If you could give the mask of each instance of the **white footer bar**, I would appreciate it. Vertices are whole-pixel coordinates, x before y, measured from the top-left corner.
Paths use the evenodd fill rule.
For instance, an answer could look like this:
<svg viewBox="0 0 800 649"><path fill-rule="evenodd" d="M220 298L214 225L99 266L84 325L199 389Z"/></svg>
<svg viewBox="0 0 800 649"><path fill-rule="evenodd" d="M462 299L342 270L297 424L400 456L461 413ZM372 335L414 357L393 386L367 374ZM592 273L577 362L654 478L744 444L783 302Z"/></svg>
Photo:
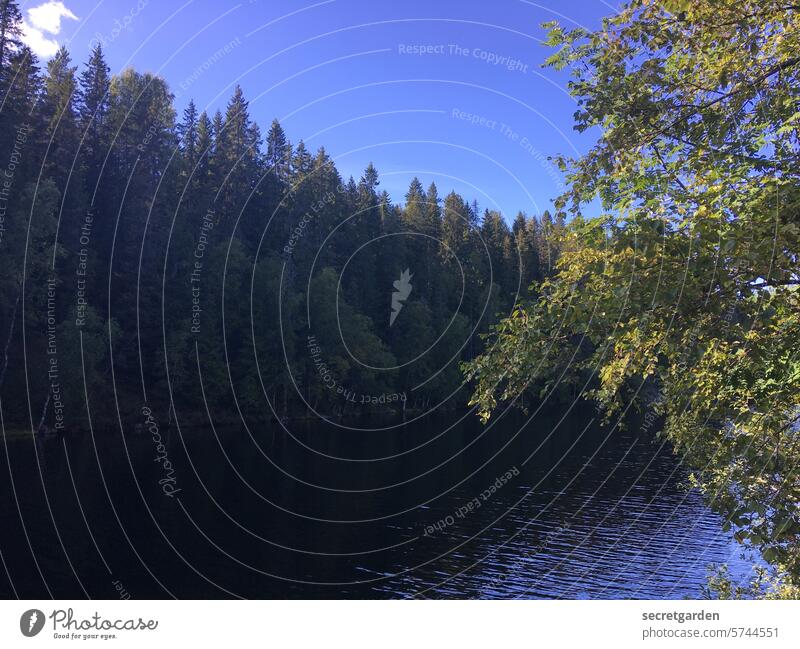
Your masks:
<svg viewBox="0 0 800 649"><path fill-rule="evenodd" d="M642 647L653 646L800 647L800 602L780 601L488 601L176 601L129 600L125 601L0 601L0 647L91 646L96 643L117 647L144 647L148 649L222 645L231 649L253 646L278 647L400 649L438 647L456 648L585 646Z"/></svg>

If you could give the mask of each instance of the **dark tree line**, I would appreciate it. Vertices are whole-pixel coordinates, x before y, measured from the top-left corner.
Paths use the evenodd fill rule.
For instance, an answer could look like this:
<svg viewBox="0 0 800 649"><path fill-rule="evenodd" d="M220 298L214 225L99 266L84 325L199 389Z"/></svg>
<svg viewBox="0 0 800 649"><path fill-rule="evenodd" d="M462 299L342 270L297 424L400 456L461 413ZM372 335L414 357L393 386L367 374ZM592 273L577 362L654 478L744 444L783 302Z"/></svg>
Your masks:
<svg viewBox="0 0 800 649"><path fill-rule="evenodd" d="M129 69L112 78L99 44L79 72L64 47L42 70L20 38L20 13L14 1L0 1L0 282L0 394L5 424L67 430L86 427L88 412L97 424L137 416L145 403L167 419L171 415L205 417L206 402L213 416L299 416L316 410L325 416L464 405L459 364L482 351L479 336L553 267L557 252L549 242L563 223L546 213L539 218L518 214L510 228L499 212L479 209L454 192L442 198L433 182L427 189L415 177L402 205L392 204L371 163L358 180L342 178L325 150L310 151L302 141L292 145L277 120L263 133L249 115L249 104L238 86L223 112L200 113L192 102L178 117L165 80ZM407 284L396 288L406 270Z"/></svg>

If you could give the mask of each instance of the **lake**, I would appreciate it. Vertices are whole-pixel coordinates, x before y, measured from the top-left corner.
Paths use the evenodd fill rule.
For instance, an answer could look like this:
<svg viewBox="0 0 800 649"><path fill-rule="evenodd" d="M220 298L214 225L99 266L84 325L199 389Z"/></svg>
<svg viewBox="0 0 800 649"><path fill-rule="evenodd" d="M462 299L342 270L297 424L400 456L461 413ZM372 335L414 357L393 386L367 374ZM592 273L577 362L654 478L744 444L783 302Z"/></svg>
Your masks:
<svg viewBox="0 0 800 649"><path fill-rule="evenodd" d="M123 436L116 429L40 439L8 438L0 446L4 468L0 475L0 551L13 583L0 576L0 595L27 598L220 598L698 598L710 563L729 563L733 578L746 579L752 566L697 493L685 488L687 473L660 440L631 423L624 430L603 428L592 420L589 406L582 412L542 409L527 416L506 414L485 427L467 412L407 422L355 422L346 426L315 422L189 429L159 426Z"/></svg>

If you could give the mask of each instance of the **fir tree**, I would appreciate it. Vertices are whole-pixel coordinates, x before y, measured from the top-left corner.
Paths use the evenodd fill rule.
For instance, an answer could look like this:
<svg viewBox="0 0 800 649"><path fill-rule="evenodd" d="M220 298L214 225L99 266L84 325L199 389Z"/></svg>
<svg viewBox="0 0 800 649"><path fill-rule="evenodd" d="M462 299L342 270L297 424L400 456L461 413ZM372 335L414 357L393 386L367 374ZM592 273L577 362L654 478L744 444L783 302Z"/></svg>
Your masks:
<svg viewBox="0 0 800 649"><path fill-rule="evenodd" d="M285 181L288 177L292 152L283 130L277 119L274 119L270 127L266 140L266 164L268 171L281 181Z"/></svg>
<svg viewBox="0 0 800 649"><path fill-rule="evenodd" d="M11 61L14 55L21 47L21 39L22 17L17 4L14 0L0 0L0 85L4 97L7 86L8 72L11 67Z"/></svg>

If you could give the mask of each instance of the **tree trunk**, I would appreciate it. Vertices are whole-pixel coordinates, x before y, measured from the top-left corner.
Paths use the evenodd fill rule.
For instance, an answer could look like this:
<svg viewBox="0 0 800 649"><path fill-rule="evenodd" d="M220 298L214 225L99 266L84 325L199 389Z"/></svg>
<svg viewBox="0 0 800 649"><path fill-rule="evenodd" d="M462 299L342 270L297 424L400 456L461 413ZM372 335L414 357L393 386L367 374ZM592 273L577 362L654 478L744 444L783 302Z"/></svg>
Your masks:
<svg viewBox="0 0 800 649"><path fill-rule="evenodd" d="M11 342L12 341L15 327L16 316L21 294L21 286L18 287L17 295L11 315L9 330L9 334L4 349L2 370L0 368L0 389L2 389L8 364L8 354Z"/></svg>
<svg viewBox="0 0 800 649"><path fill-rule="evenodd" d="M52 392L48 388L48 395L43 408L40 420L35 432L38 434L43 428L47 413L47 410L52 396Z"/></svg>

